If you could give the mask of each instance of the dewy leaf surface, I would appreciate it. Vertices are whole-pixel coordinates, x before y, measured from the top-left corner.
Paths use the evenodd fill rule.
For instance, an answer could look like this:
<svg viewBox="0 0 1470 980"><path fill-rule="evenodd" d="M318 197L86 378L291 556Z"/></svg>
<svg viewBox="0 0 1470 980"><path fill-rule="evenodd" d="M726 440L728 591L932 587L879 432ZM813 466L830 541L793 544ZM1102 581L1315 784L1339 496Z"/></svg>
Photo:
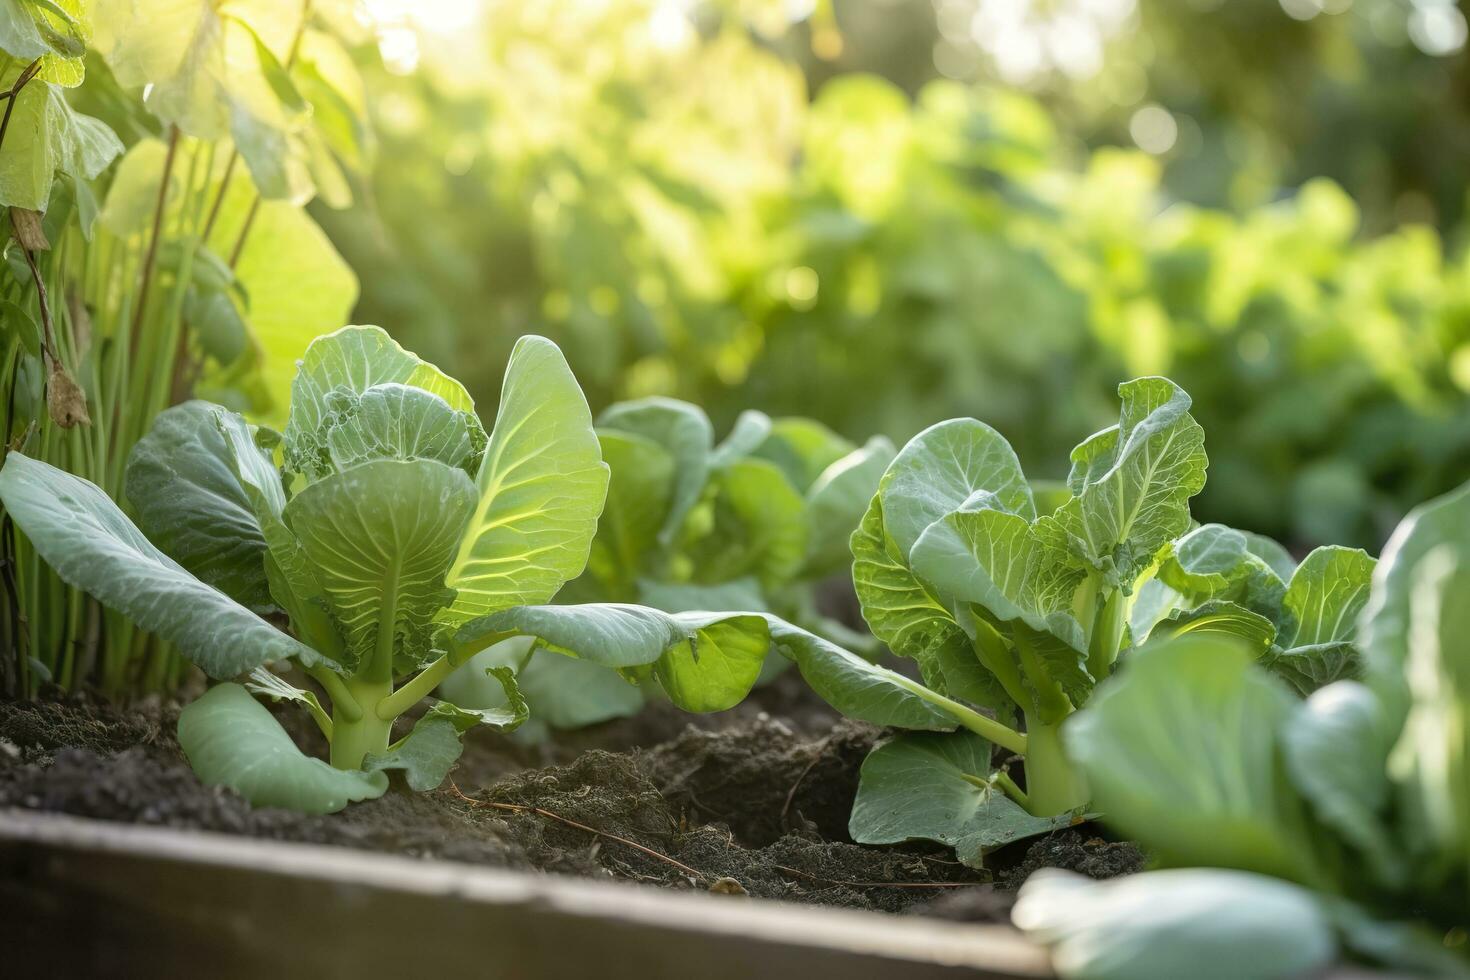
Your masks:
<svg viewBox="0 0 1470 980"><path fill-rule="evenodd" d="M317 662L317 654L219 591L199 580L154 546L97 486L12 450L0 472L0 499L15 523L63 580L133 620L138 626L171 642L211 677L227 678L278 659L296 656L305 663Z"/></svg>
<svg viewBox="0 0 1470 980"><path fill-rule="evenodd" d="M1000 787L983 784L991 774L991 743L971 731L947 733L922 732L899 735L874 749L863 763L860 782L849 824L850 833L857 843L887 844L916 839L932 840L954 847L961 862L973 867L982 867L985 852L1006 843L1066 827L1073 821L1071 813L1049 818L1034 817L1004 794Z"/></svg>
<svg viewBox="0 0 1470 980"><path fill-rule="evenodd" d="M475 487L462 470L429 460L379 460L357 466L307 486L286 506L285 521L298 537L343 628L352 658L360 661L385 644L412 657L428 654L426 634L436 614L450 599L442 578L476 502Z"/></svg>
<svg viewBox="0 0 1470 980"><path fill-rule="evenodd" d="M350 803L383 795L389 782L384 774L342 770L303 754L268 710L237 684L218 684L181 711L178 724L179 744L198 777L206 784L231 787L256 806L280 807L310 814L323 814L337 812Z"/></svg>
<svg viewBox="0 0 1470 980"><path fill-rule="evenodd" d="M507 368L496 422L478 478L479 500L446 580L457 593L449 618L460 623L507 608L548 602L566 582L583 573L610 481L585 398L559 348L544 338L529 336L517 341Z"/></svg>
<svg viewBox="0 0 1470 980"><path fill-rule="evenodd" d="M244 428L245 422L224 408L201 401L190 401L164 410L129 455L124 489L142 528L153 543L198 578L252 609L262 610L272 605L265 567L266 542L257 515L236 471L236 456L221 427L227 415L231 424ZM258 460L263 454L250 444L243 460L249 465L251 452ZM269 468L271 478L280 486L273 468Z"/></svg>

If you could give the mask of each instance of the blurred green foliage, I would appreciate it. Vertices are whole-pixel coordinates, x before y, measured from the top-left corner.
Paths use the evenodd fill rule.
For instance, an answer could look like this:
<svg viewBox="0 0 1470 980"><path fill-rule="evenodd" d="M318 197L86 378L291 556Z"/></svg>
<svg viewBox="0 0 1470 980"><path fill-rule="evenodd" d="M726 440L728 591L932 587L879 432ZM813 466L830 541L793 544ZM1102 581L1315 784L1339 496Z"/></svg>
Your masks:
<svg viewBox="0 0 1470 980"><path fill-rule="evenodd" d="M1177 160L1078 142L1115 124L1106 85L1046 89L1036 98L1006 87L931 80L912 95L873 75L852 72L849 53L812 74L827 79L809 99L803 43L832 53L864 42L847 7L825 7L788 35L766 26L761 3L702 6L692 22L651 2L598 5L556 0L489 7L474 27L438 36L415 72L400 76L365 63L381 150L360 209L315 212L364 284L357 320L395 324L404 342L452 368L487 405L510 341L532 328L562 343L596 409L622 398L669 394L702 404L722 429L745 407L815 417L854 441L882 433L899 442L938 418L975 415L996 425L1022 455L1061 475L1075 432L1106 424L1115 384L1136 374L1167 373L1195 395L1196 415L1210 434L1211 476L1198 516L1271 534L1299 547L1327 541L1375 546L1406 507L1458 482L1470 461L1470 258L1425 225L1365 236L1359 208L1335 183L1315 179L1276 200L1242 191L1325 169L1371 198L1370 227L1383 226L1385 186L1453 198L1444 175L1365 185L1347 156L1375 137L1344 124L1343 167L1329 166L1334 136L1275 143L1278 168L1228 158L1225 177L1191 177ZM1327 89L1313 81L1301 106L1271 101L1272 78L1297 40L1311 41L1300 77L1340 79L1332 97L1399 126L1422 126L1418 108L1401 118L1352 87L1396 47L1353 44L1358 16L1296 22L1272 5L1233 0L1208 11L1144 3L1142 29L1153 50L1146 79L1177 106L1182 91L1256 136L1293 133ZM1194 186L1199 200L1258 200L1230 210L1182 206L1168 190ZM1196 59L1181 41L1215 24L1221 41ZM1357 75L1340 65L1343 50L1359 58ZM908 85L925 75L884 66Z"/></svg>

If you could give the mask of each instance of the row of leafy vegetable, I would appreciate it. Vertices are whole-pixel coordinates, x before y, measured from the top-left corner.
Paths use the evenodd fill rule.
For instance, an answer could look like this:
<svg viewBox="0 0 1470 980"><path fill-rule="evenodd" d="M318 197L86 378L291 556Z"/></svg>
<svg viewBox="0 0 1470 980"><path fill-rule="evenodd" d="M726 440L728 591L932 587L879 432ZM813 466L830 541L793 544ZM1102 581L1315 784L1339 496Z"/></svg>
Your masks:
<svg viewBox="0 0 1470 980"><path fill-rule="evenodd" d="M137 4L120 0L7 0L0 8L0 192L0 368L5 400L1 435L7 446L87 477L115 497L122 495L127 455L163 409L195 393L270 417L283 416L292 363L315 335L342 325L357 296L357 280L301 206L314 196L339 207L351 201L349 174L362 173L372 156L361 79L348 51L353 23L346 5L334 2ZM7 515L0 519L0 646L0 689L30 695L50 684L67 691L87 684L110 694L174 688L187 665L173 652L56 578Z"/></svg>
<svg viewBox="0 0 1470 980"><path fill-rule="evenodd" d="M749 406L816 417L851 439L882 433L900 444L936 419L973 414L1002 429L1038 475L1051 476L1078 436L1110 422L1117 382L1139 375L1166 374L1193 394L1218 462L1195 510L1199 518L1270 533L1297 551L1330 542L1376 549L1410 506L1459 484L1470 462L1470 259L1460 234L1412 224L1386 229L1381 201L1359 204L1330 180L1271 187L1258 168L1220 150L1196 158L1259 190L1241 210L1193 206L1168 194L1159 158L1112 148L1078 152L1100 132L1057 104L1013 89L940 80L922 86L844 71L810 85L787 49L752 36L726 2L700 4L702 23L720 24L667 48L647 42L658 0L633 0L588 11L576 0L491 6L474 30L473 59L444 54L431 38L412 77L372 71L383 151L373 178L376 207L326 214L323 224L365 280L359 318L389 325L404 344L455 369L478 400L492 399L510 343L531 325L563 346L594 407L657 393L699 402L722 427ZM1225 27L1209 16L1212 44L1232 31L1345 31L1352 17L1301 25L1268 4ZM1409 103L1335 104L1336 132L1384 120ZM1149 32L1197 14L1150 12ZM1202 121L1227 103L1208 100L1185 111ZM1280 99L1231 104L1247 117ZM1335 170L1336 157L1302 173ZM1085 92L1119 111L1093 84Z"/></svg>
<svg viewBox="0 0 1470 980"><path fill-rule="evenodd" d="M203 781L231 786L256 803L324 813L384 793L396 768L415 791L436 788L461 752L461 734L479 724L510 731L544 703L556 722L584 723L636 708L605 691L631 683L693 711L719 711L743 700L774 655L794 662L815 691L848 716L901 730L867 757L849 827L855 840L874 845L928 837L978 867L989 849L1099 814L1170 862L1241 872L1162 872L1103 886L1047 877L1030 886L1017 912L1022 924L1059 943L1059 964L1077 976L1160 976L1206 944L1260 934L1249 955L1228 960L1232 975L1279 975L1283 963L1309 968L1345 948L1371 959L1435 970L1457 962L1427 935L1462 935L1469 872L1465 660L1460 625L1470 496L1461 490L1406 520L1380 566L1358 549L1320 547L1299 563L1268 538L1190 520L1189 501L1206 483L1204 436L1184 391L1161 377L1121 385L1119 422L1078 444L1065 486L1033 486L1001 434L973 418L935 424L894 455L882 442L851 448L810 424L751 415L718 447L696 408L664 400L614 407L598 425L557 347L526 336L510 356L494 428L485 432L463 387L373 327L348 327L313 342L300 365L281 433L199 400L166 410L130 456L126 483L137 526L96 485L15 451L0 470L0 501L63 579L170 642L220 682L181 713L179 741ZM876 664L825 638L806 601L779 598L804 573L842 564L822 523L851 532L852 578L875 637L917 665L923 681ZM327 738L330 763L303 754L254 695L300 703ZM328 699L268 669L291 661ZM1418 928L1370 918L1411 909L1424 921ZM1165 911L1168 929L1137 911L1141 894ZM413 710L414 725L395 740L393 722ZM480 698L480 678L501 690L494 704Z"/></svg>

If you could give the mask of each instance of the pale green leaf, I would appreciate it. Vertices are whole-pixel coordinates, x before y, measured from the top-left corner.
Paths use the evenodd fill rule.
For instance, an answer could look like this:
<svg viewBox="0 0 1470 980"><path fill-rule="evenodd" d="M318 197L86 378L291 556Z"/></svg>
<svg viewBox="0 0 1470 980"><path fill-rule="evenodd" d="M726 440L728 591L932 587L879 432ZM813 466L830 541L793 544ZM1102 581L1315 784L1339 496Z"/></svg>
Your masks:
<svg viewBox="0 0 1470 980"><path fill-rule="evenodd" d="M665 449L674 460L673 482L669 507L660 531L660 541L666 545L672 542L690 509L698 502L708 478L713 441L713 430L707 416L696 406L669 398L652 397L645 399L614 404L601 414L597 425L650 439Z"/></svg>
<svg viewBox="0 0 1470 980"><path fill-rule="evenodd" d="M384 793L389 782L384 774L336 769L321 760L305 756L272 715L238 684L221 684L211 689L180 712L178 727L179 744L202 783L233 788L255 806L280 807L310 814L338 812L350 802L377 798Z"/></svg>
<svg viewBox="0 0 1470 980"><path fill-rule="evenodd" d="M1119 385L1122 413L1115 439L1089 441L1096 452L1078 472L1076 464L1070 481L1075 497L1056 511L1052 518L1064 530L1081 558L1114 578L1126 589L1163 546L1184 532L1189 525L1188 499L1204 489L1206 464L1202 430L1189 413L1190 399L1182 390L1164 378L1142 378Z"/></svg>
<svg viewBox="0 0 1470 980"><path fill-rule="evenodd" d="M993 500L993 508L1016 514L1028 521L1036 517L1030 489L1013 449L999 433L977 420L957 419L937 424L917 435L898 453L882 479L880 492L884 525L900 556L906 557L923 532L931 523L962 507L974 507L977 494Z"/></svg>
<svg viewBox="0 0 1470 980"><path fill-rule="evenodd" d="M387 384L407 385L435 395L451 410L473 417L474 403L463 387L431 364L404 350L378 326L349 326L312 340L301 361L291 388L290 413L284 433L284 447L288 467L299 468L298 458L319 455L325 448L326 433L339 422L338 414L358 408L351 395L362 396L376 386ZM434 411L435 404L416 401L414 421L427 420L436 426L444 423L444 413ZM397 433L400 438L411 438L415 425ZM390 405L382 404L385 422Z"/></svg>
<svg viewBox="0 0 1470 980"><path fill-rule="evenodd" d="M695 612L671 614L641 606L608 603L564 606L520 606L482 617L460 627L452 640L452 652L460 659L513 635L535 635L548 650L615 668L630 669L652 665L653 672L675 703L686 710L703 712L727 709L740 701L754 684L770 646L770 633L763 615L726 612Z"/></svg>
<svg viewBox="0 0 1470 980"><path fill-rule="evenodd" d="M1052 967L1067 980L1265 980L1318 974L1336 958L1337 946L1331 924L1316 896L1306 889L1261 875L1229 870L1191 868L1154 871L1099 881L1068 871L1046 868L1032 875L1022 888L1012 915L1014 923L1036 941L1051 947Z"/></svg>
<svg viewBox="0 0 1470 980"><path fill-rule="evenodd" d="M268 662L295 656L308 665L320 659L312 650L277 629L218 590L200 581L154 546L96 485L12 450L0 472L0 496L11 519L63 581L86 592L146 630L165 638L213 678L231 677Z"/></svg>
<svg viewBox="0 0 1470 980"><path fill-rule="evenodd" d="M602 456L611 471L606 500L587 562L587 573L600 583L607 598L632 599L638 577L645 563L656 548L658 536L670 507L675 483L674 458L658 443L641 436L609 429L598 432Z"/></svg>
<svg viewBox="0 0 1470 980"><path fill-rule="evenodd" d="M256 348L260 351L255 411L264 420L276 425L284 423L298 361L303 359L313 339L343 326L358 298L358 285L355 275L306 211L285 201L258 199L248 180L239 175L230 183L208 244L217 255L229 256L243 242L234 266L238 282L250 297L247 318ZM456 403L450 383L442 390L415 377L405 382L430 389L455 407L472 412L473 405ZM214 380L206 373L204 384Z"/></svg>
<svg viewBox="0 0 1470 980"><path fill-rule="evenodd" d="M434 615L452 598L442 581L476 501L474 485L462 470L431 460L402 461L389 459L362 464L307 486L285 508L285 522L300 541L330 602L348 645L347 660L353 664L396 652L410 660L427 656Z"/></svg>
<svg viewBox="0 0 1470 980"><path fill-rule="evenodd" d="M1387 726L1380 703L1369 689L1351 680L1325 686L1313 693L1288 721L1284 743L1285 757L1290 778L1312 805L1315 816L1348 840L1369 863L1380 883L1386 887L1401 886L1406 869L1385 818L1390 802L1391 786L1385 765L1396 734Z"/></svg>
<svg viewBox="0 0 1470 980"><path fill-rule="evenodd" d="M737 459L717 471L711 479L713 521L707 533L681 541L696 581L719 581L748 576L758 579L767 591L779 589L798 575L806 558L807 532L804 501L773 463L758 459Z"/></svg>
<svg viewBox="0 0 1470 980"><path fill-rule="evenodd" d="M1367 658L1371 685L1384 700L1391 723L1397 723L1409 709L1410 696L1404 670L1411 657L1411 634L1413 591L1427 555L1436 550L1450 550L1461 563L1470 563L1470 482L1453 491L1414 509L1397 527L1384 547L1374 572L1370 598L1361 615L1362 631L1358 645Z"/></svg>
<svg viewBox="0 0 1470 980"><path fill-rule="evenodd" d="M757 410L743 410L731 430L720 444L716 446L711 455L710 464L713 469L728 466L751 455L770 435L773 423L769 416Z"/></svg>
<svg viewBox="0 0 1470 980"><path fill-rule="evenodd" d="M463 751L463 746L458 733L450 721L441 717L424 716L417 721L409 734L384 754L368 754L363 761L363 770L371 774L395 769L403 771L408 787L415 792L425 792L438 788Z"/></svg>
<svg viewBox="0 0 1470 980"><path fill-rule="evenodd" d="M915 730L948 731L956 728L957 720L940 707L921 696L922 688L918 683L896 672L870 662L826 640L772 618L770 626L773 643L782 654L796 663L803 677L816 693L845 716L874 724Z"/></svg>
<svg viewBox="0 0 1470 980"><path fill-rule="evenodd" d="M865 759L849 823L849 833L857 843L888 844L917 839L933 840L954 847L962 864L981 868L986 851L1007 843L1064 828L1073 821L1072 813L1048 818L1034 817L990 783L992 743L967 730L950 733L916 732L895 737L875 748Z"/></svg>
<svg viewBox="0 0 1470 980"><path fill-rule="evenodd" d="M639 580L637 591L640 603L670 613L726 610L767 612L766 601L756 580L746 577L713 584L683 583Z"/></svg>
<svg viewBox="0 0 1470 980"><path fill-rule="evenodd" d="M794 488L806 495L825 470L855 450L856 446L816 420L797 417L773 419L765 439L754 449L754 455L776 464ZM864 496L863 505L871 494L871 490Z"/></svg>
<svg viewBox="0 0 1470 980"><path fill-rule="evenodd" d="M226 421L243 429L245 422L223 408L203 401L192 401L164 410L129 455L124 489L140 526L152 542L195 576L251 609L264 610L272 605L265 567L266 543L256 513L236 471L236 457L221 427ZM250 445L247 452L260 461L262 453ZM274 469L267 466L270 478L280 492Z"/></svg>
<svg viewBox="0 0 1470 980"><path fill-rule="evenodd" d="M1314 549L1295 570L1284 598L1284 604L1295 624L1288 646L1297 647L1345 642L1354 639L1358 619L1369 597L1376 561L1363 550L1330 546Z"/></svg>
<svg viewBox="0 0 1470 980"><path fill-rule="evenodd" d="M1263 657L1271 647L1276 637L1276 628L1270 620L1232 602L1221 600L1212 600L1192 609L1176 609L1155 625L1147 635L1149 640L1159 640L1187 634L1214 634L1238 640L1256 657Z"/></svg>
<svg viewBox="0 0 1470 980"><path fill-rule="evenodd" d="M854 583L864 617L873 633L890 646L897 655L921 660L927 652L950 641L962 632L950 612L929 593L909 569L906 557L898 557L886 531L881 496L874 495L861 523L850 540L854 560Z"/></svg>
<svg viewBox="0 0 1470 980"><path fill-rule="evenodd" d="M1143 647L1130 657L1123 670L1098 688L1087 707L1062 728L1068 752L1085 773L1096 803L1110 823L1172 863L1235 867L1317 884L1322 878L1300 803L1285 782L1281 754L1282 732L1297 702L1276 680L1254 665L1250 652L1236 642L1197 634Z"/></svg>
<svg viewBox="0 0 1470 980"><path fill-rule="evenodd" d="M502 703L481 707L465 706L446 701L435 701L418 720L409 734L381 755L368 755L362 768L370 772L391 769L403 769L409 788L417 792L432 790L440 785L463 750L460 735L481 725L503 732L513 731L529 718L528 707L509 668L492 666L483 669L483 674L499 687Z"/></svg>
<svg viewBox="0 0 1470 980"><path fill-rule="evenodd" d="M814 577L831 573L850 565L852 558L848 541L862 520L870 501L876 493L883 473L895 455L895 448L885 437L875 436L863 446L841 457L820 472L806 492L808 532L805 574Z"/></svg>
<svg viewBox="0 0 1470 980"><path fill-rule="evenodd" d="M347 394L330 399L335 407L330 420L319 432L326 458L313 470L300 455L293 460L312 479L375 459L427 459L465 470L472 478L477 471L486 438L474 413L452 409L442 398L418 387L394 383L374 385L359 395Z"/></svg>
<svg viewBox="0 0 1470 980"><path fill-rule="evenodd" d="M447 584L458 592L449 616L453 622L463 622L509 607L548 602L565 583L583 572L610 481L584 395L558 347L546 339L527 335L517 342L507 367L496 422L478 478L479 500L447 577Z"/></svg>
<svg viewBox="0 0 1470 980"><path fill-rule="evenodd" d="M15 97L4 104L10 115L0 160L0 205L45 212L56 175L65 174L79 181L95 179L123 150L123 144L102 121L74 111L59 87L38 78L28 83ZM21 61L0 75L0 89L9 90L27 62Z"/></svg>
<svg viewBox="0 0 1470 980"><path fill-rule="evenodd" d="M537 721L559 729L574 729L637 713L645 705L642 690L615 671L590 661L550 653L534 654L535 637L517 636L496 644L473 657L445 680L438 693L456 706L478 709L503 709L509 704L502 686L488 668L505 666L515 670L517 683Z"/></svg>

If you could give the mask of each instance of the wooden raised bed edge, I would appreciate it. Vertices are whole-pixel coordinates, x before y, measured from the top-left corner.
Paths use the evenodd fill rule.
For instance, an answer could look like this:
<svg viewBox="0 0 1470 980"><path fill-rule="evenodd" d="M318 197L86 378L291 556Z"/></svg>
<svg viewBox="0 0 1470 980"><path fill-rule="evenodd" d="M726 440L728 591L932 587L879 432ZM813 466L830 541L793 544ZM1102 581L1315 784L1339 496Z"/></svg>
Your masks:
<svg viewBox="0 0 1470 980"><path fill-rule="evenodd" d="M8 976L359 978L383 976L688 980L912 980L959 977L994 980L1049 977L1046 954L1010 929L806 906L494 869L448 861L427 861L346 849L114 823L26 810L0 810L0 956Z"/></svg>

